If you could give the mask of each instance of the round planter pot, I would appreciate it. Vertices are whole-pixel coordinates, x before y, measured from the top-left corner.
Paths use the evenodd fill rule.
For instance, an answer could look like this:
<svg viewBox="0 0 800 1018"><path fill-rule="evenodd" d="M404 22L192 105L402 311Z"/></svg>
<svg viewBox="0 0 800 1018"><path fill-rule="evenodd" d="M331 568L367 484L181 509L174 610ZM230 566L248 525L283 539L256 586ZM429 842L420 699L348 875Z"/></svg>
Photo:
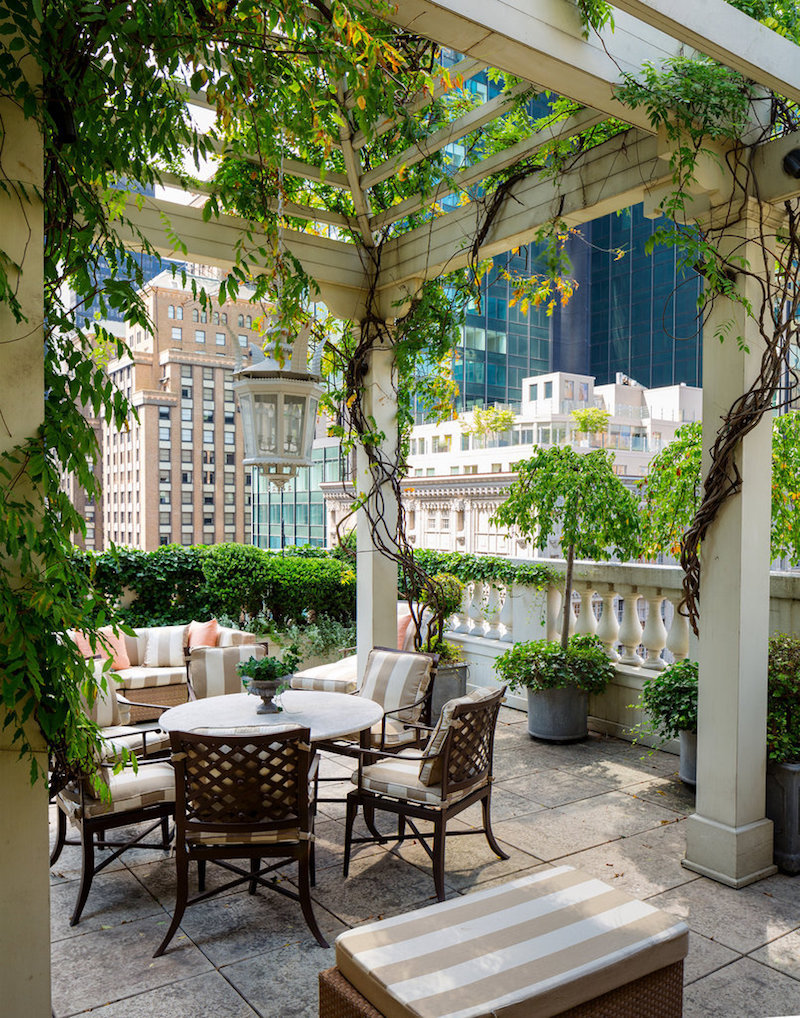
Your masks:
<svg viewBox="0 0 800 1018"><path fill-rule="evenodd" d="M767 768L766 787L766 816L774 823L774 862L782 872L792 875L800 874L800 763L769 763Z"/></svg>
<svg viewBox="0 0 800 1018"><path fill-rule="evenodd" d="M587 738L588 694L572 686L540 691L528 690L528 732L531 737L550 742L572 742Z"/></svg>
<svg viewBox="0 0 800 1018"><path fill-rule="evenodd" d="M697 743L697 733L682 730L679 734L680 749L679 778L685 784L692 787L696 787Z"/></svg>

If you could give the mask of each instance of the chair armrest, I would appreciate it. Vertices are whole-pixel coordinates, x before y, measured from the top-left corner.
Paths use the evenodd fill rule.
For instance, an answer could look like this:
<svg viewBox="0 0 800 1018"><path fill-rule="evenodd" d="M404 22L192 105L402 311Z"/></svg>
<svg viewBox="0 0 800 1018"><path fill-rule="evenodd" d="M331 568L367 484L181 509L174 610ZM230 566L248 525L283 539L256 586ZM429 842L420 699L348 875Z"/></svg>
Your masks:
<svg viewBox="0 0 800 1018"><path fill-rule="evenodd" d="M132 707L144 707L158 710L162 713L170 708L163 704L147 703L139 701L132 701L128 699L121 693L117 691L117 700L124 705Z"/></svg>

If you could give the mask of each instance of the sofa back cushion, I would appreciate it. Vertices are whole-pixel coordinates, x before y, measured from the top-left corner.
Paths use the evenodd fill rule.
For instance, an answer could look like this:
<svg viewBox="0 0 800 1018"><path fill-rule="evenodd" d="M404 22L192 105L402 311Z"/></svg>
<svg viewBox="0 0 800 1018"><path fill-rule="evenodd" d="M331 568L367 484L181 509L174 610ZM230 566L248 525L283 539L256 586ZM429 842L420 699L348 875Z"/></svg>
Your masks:
<svg viewBox="0 0 800 1018"><path fill-rule="evenodd" d="M81 655L85 658L93 658L95 654L87 635L82 630L67 630L66 635L76 646Z"/></svg>
<svg viewBox="0 0 800 1018"><path fill-rule="evenodd" d="M184 625L174 626L154 627L147 630L143 666L148 667L181 667L184 663L184 650L186 643L188 626Z"/></svg>
<svg viewBox="0 0 800 1018"><path fill-rule="evenodd" d="M256 644L256 634L246 632L232 628L221 626L219 629L219 635L217 643L218 647L232 646L251 645Z"/></svg>

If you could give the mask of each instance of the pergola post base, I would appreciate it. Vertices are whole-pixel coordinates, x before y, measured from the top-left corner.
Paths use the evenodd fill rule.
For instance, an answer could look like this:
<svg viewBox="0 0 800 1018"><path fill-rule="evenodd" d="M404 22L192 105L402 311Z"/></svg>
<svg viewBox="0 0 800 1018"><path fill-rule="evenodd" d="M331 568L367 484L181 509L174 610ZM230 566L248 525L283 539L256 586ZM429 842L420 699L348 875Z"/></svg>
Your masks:
<svg viewBox="0 0 800 1018"><path fill-rule="evenodd" d="M765 819L737 827L732 827L694 813L687 821L687 856L681 861L684 867L731 887L740 888L756 882L777 872L777 868L773 863L773 822Z"/></svg>

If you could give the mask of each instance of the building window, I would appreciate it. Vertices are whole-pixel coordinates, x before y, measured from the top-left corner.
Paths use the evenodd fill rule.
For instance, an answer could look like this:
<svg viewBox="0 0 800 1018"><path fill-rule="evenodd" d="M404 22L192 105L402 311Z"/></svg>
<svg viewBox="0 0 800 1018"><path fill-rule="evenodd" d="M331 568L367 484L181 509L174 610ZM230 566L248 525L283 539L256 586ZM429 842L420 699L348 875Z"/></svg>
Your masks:
<svg viewBox="0 0 800 1018"><path fill-rule="evenodd" d="M231 430L225 430L224 435L224 445L229 446L235 446L235 431Z"/></svg>
<svg viewBox="0 0 800 1018"><path fill-rule="evenodd" d="M238 340L240 347L244 348L248 346L249 341L247 335L243 334L238 334Z"/></svg>
<svg viewBox="0 0 800 1018"><path fill-rule="evenodd" d="M217 332L215 335L215 339L216 345L221 346L225 346L225 334L221 332Z"/></svg>
<svg viewBox="0 0 800 1018"><path fill-rule="evenodd" d="M196 343L201 344L205 344L206 338L205 330L196 329L195 332L195 339Z"/></svg>
<svg viewBox="0 0 800 1018"><path fill-rule="evenodd" d="M224 494L224 504L229 505L234 504L235 500L234 493L226 491Z"/></svg>
<svg viewBox="0 0 800 1018"><path fill-rule="evenodd" d="M193 440L192 432L192 428L181 428L181 441L187 444L191 444Z"/></svg>
<svg viewBox="0 0 800 1018"><path fill-rule="evenodd" d="M426 450L426 438L418 438L418 448L417 450L419 455L424 455Z"/></svg>
<svg viewBox="0 0 800 1018"><path fill-rule="evenodd" d="M207 323L207 312L203 309L200 314L200 319L201 323Z"/></svg>
<svg viewBox="0 0 800 1018"><path fill-rule="evenodd" d="M189 511L182 511L181 518L183 526L193 526L193 513Z"/></svg>
<svg viewBox="0 0 800 1018"><path fill-rule="evenodd" d="M432 454L450 452L452 443L450 435L434 435L432 438Z"/></svg>
<svg viewBox="0 0 800 1018"><path fill-rule="evenodd" d="M206 464L213 465L215 461L214 454L214 450L203 450L203 463Z"/></svg>
<svg viewBox="0 0 800 1018"><path fill-rule="evenodd" d="M214 514L204 514L203 519L203 524L204 528L213 528L214 524Z"/></svg>
<svg viewBox="0 0 800 1018"><path fill-rule="evenodd" d="M214 312L213 316L213 320L214 324L219 325L220 323L220 316L219 312Z"/></svg>
<svg viewBox="0 0 800 1018"><path fill-rule="evenodd" d="M164 442L170 442L170 426L165 427L159 427L159 441Z"/></svg>
<svg viewBox="0 0 800 1018"><path fill-rule="evenodd" d="M169 534L159 534L159 546L167 546L170 542Z"/></svg>
<svg viewBox="0 0 800 1018"><path fill-rule="evenodd" d="M170 419L170 408L162 406L159 409L159 419L169 421Z"/></svg>
<svg viewBox="0 0 800 1018"><path fill-rule="evenodd" d="M226 527L235 527L235 513L224 513L224 523Z"/></svg>
<svg viewBox="0 0 800 1018"><path fill-rule="evenodd" d="M191 386L183 386L181 389L181 395L183 399L191 401L193 397L193 390Z"/></svg>
<svg viewBox="0 0 800 1018"><path fill-rule="evenodd" d="M171 521L171 512L159 512L159 521L160 525L170 525Z"/></svg>
<svg viewBox="0 0 800 1018"><path fill-rule="evenodd" d="M222 324L227 326L228 322L228 318L227 313L222 313Z"/></svg>
<svg viewBox="0 0 800 1018"><path fill-rule="evenodd" d="M227 471L224 474L224 486L235 486L235 474ZM226 464L227 462L228 454L226 454Z"/></svg>
<svg viewBox="0 0 800 1018"><path fill-rule="evenodd" d="M170 319L174 319L175 317L175 306L173 305L168 305L168 318Z"/></svg>
<svg viewBox="0 0 800 1018"><path fill-rule="evenodd" d="M191 365L181 365L181 378L184 379L192 380L192 369Z"/></svg>
<svg viewBox="0 0 800 1018"><path fill-rule="evenodd" d="M209 424L214 424L214 413L213 409L203 409L203 422Z"/></svg>
<svg viewBox="0 0 800 1018"><path fill-rule="evenodd" d="M203 484L214 484L215 478L215 470L205 470L203 473Z"/></svg>
<svg viewBox="0 0 800 1018"><path fill-rule="evenodd" d="M537 391L538 389L537 384L531 384L529 387L529 401L535 402L537 399Z"/></svg>
<svg viewBox="0 0 800 1018"><path fill-rule="evenodd" d="M171 459L171 449L167 446L160 448L159 453L159 463L169 463Z"/></svg>
<svg viewBox="0 0 800 1018"><path fill-rule="evenodd" d="M183 449L181 452L181 462L191 464L193 460L193 453L191 449Z"/></svg>
<svg viewBox="0 0 800 1018"><path fill-rule="evenodd" d="M252 328L252 320L250 315L249 314L246 318L246 324L248 329Z"/></svg>
<svg viewBox="0 0 800 1018"><path fill-rule="evenodd" d="M197 308L194 308L192 312L192 318L193 322L198 322L199 320L199 312Z"/></svg>
<svg viewBox="0 0 800 1018"><path fill-rule="evenodd" d="M235 465L235 454L226 452L224 461L226 465ZM233 483L233 480L230 481ZM233 477L233 475L230 476Z"/></svg>
<svg viewBox="0 0 800 1018"><path fill-rule="evenodd" d="M183 320L184 314L184 310L182 306L177 306L176 311L176 316L177 320Z"/></svg>
<svg viewBox="0 0 800 1018"><path fill-rule="evenodd" d="M214 378L214 368L204 367L203 370L203 378L204 382L209 381L213 382Z"/></svg>
<svg viewBox="0 0 800 1018"><path fill-rule="evenodd" d="M181 480L183 484L192 484L193 475L192 471L182 471Z"/></svg>
<svg viewBox="0 0 800 1018"><path fill-rule="evenodd" d="M203 498L203 504L207 506L214 506L214 498L213 494L206 494ZM213 473L212 476L213 479Z"/></svg>
<svg viewBox="0 0 800 1018"><path fill-rule="evenodd" d="M190 491L183 491L181 494L181 501L182 505L192 505L193 501L193 493Z"/></svg>
<svg viewBox="0 0 800 1018"><path fill-rule="evenodd" d="M552 398L553 385L552 381L544 382L544 398L548 399Z"/></svg>
<svg viewBox="0 0 800 1018"><path fill-rule="evenodd" d="M181 407L181 419L184 421L191 421L193 412L191 407Z"/></svg>
<svg viewBox="0 0 800 1018"><path fill-rule="evenodd" d="M238 318L238 324L239 328L244 327L244 315L239 313Z"/></svg>
<svg viewBox="0 0 800 1018"><path fill-rule="evenodd" d="M174 341L182 341L182 328L179 326L173 326L171 330L171 339Z"/></svg>
<svg viewBox="0 0 800 1018"><path fill-rule="evenodd" d="M210 445L214 444L214 430L203 430L203 444Z"/></svg>
<svg viewBox="0 0 800 1018"><path fill-rule="evenodd" d="M194 542L193 532L182 532L181 542L185 546L191 546Z"/></svg>

